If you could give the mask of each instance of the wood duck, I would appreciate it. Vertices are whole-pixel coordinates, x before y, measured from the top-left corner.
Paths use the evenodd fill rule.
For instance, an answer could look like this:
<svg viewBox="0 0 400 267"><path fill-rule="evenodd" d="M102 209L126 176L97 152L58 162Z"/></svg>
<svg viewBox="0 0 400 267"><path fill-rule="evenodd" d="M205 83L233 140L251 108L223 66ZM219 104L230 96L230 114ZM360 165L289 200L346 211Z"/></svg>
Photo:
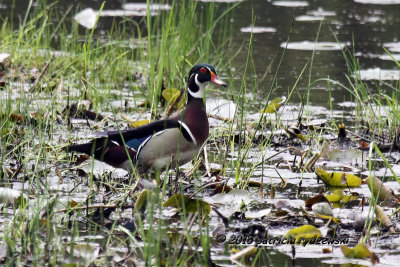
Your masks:
<svg viewBox="0 0 400 267"><path fill-rule="evenodd" d="M95 159L102 161L116 168L123 168L129 171L132 171L132 163L140 173L144 173L157 170L162 171L171 163L173 168L178 165L182 165L192 160L198 153L203 144L207 140L209 133L209 125L204 103L203 99L205 88L210 82L222 86L226 87L225 83L219 79L213 66L202 63L194 66L189 73L187 94L188 94L186 105L183 111L178 115L172 118L156 121L136 128L119 131L111 131L100 134L104 137L95 139L88 143L70 145L68 150L84 153L90 155L94 155Z"/></svg>

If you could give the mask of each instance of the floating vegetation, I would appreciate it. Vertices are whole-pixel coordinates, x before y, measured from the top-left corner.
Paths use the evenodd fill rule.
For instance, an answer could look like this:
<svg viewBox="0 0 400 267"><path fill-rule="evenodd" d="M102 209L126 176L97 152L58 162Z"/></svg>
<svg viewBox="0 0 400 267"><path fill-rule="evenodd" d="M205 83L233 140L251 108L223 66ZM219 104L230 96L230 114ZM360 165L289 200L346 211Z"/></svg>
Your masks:
<svg viewBox="0 0 400 267"><path fill-rule="evenodd" d="M309 5L308 2L304 1L275 1L271 3L276 6L291 7L305 7Z"/></svg>
<svg viewBox="0 0 400 267"><path fill-rule="evenodd" d="M370 4L383 5L400 4L400 0L354 0L354 2L364 4Z"/></svg>
<svg viewBox="0 0 400 267"><path fill-rule="evenodd" d="M399 80L400 78L400 71L398 70L394 70L375 68L369 68L371 69L360 70L356 73L353 75L358 76L363 80L387 80L392 81Z"/></svg>
<svg viewBox="0 0 400 267"><path fill-rule="evenodd" d="M324 19L324 17L322 16L317 16L305 15L301 15L303 16L299 16L295 18L297 22L298 21L320 21Z"/></svg>
<svg viewBox="0 0 400 267"><path fill-rule="evenodd" d="M123 9L117 10L106 10L96 11L91 8L86 8L82 10L73 17L78 23L86 28L91 29L95 26L98 17L132 17L136 16L139 17L143 17L147 16L147 3L127 3L123 5ZM155 16L159 15L159 11L167 11L171 9L171 6L167 4L150 4L148 8L149 8L151 16Z"/></svg>
<svg viewBox="0 0 400 267"><path fill-rule="evenodd" d="M269 33L276 32L276 29L272 27L266 27L254 26L250 26L248 27L244 27L239 30L242 32L251 33L249 32L256 33Z"/></svg>
<svg viewBox="0 0 400 267"><path fill-rule="evenodd" d="M284 48L296 50L309 50L326 51L330 51L341 50L349 44L344 43L326 42L317 42L303 41L301 42L297 42L281 43L281 47Z"/></svg>

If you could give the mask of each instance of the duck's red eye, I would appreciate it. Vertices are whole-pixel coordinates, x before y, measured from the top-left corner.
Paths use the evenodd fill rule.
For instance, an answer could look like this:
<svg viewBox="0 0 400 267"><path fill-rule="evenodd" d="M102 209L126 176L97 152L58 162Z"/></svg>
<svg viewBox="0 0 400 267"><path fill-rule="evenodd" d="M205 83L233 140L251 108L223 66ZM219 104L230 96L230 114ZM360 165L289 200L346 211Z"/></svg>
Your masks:
<svg viewBox="0 0 400 267"><path fill-rule="evenodd" d="M206 73L206 68L202 67L200 70L201 73Z"/></svg>

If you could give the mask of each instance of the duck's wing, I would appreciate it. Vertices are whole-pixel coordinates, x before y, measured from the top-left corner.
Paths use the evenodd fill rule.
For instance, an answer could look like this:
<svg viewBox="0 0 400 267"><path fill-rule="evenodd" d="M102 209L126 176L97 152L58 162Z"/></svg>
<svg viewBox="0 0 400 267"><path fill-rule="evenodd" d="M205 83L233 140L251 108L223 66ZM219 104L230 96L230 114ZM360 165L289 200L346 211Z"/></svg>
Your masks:
<svg viewBox="0 0 400 267"><path fill-rule="evenodd" d="M191 142L193 141L190 131L185 123L177 120L163 120L157 121L138 127L132 129L128 129L120 131L111 131L106 133L109 140L119 145L123 145L125 143L129 147L137 151L139 147L144 141L152 136L157 133L170 129L179 128L186 139Z"/></svg>
<svg viewBox="0 0 400 267"><path fill-rule="evenodd" d="M190 142L195 142L193 136L185 123L175 120L160 120L136 128L119 131L118 130L114 131L102 132L95 134L101 137L84 144L73 144L68 147L69 150L84 153L90 155L94 155L96 159L104 161L108 153L111 157L112 154L114 159L116 155L115 153L127 154L123 143L127 146L129 154L133 157L142 143L156 134L169 129L179 128L183 136Z"/></svg>

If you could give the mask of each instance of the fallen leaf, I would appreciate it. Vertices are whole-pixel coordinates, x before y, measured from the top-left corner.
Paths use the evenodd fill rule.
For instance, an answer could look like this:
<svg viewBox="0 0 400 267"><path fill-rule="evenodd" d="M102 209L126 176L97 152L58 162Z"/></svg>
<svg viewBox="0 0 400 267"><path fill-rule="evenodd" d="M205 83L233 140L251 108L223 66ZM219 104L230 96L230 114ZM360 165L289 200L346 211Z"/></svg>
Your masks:
<svg viewBox="0 0 400 267"><path fill-rule="evenodd" d="M333 216L332 208L331 207L329 202L319 202L321 203L317 203L312 206L312 210L314 213L315 214L329 216Z"/></svg>
<svg viewBox="0 0 400 267"><path fill-rule="evenodd" d="M269 102L266 108L261 110L260 109L260 113L273 113L277 112L280 107L285 103L286 99L286 97L282 96L284 97L279 97L275 98Z"/></svg>
<svg viewBox="0 0 400 267"><path fill-rule="evenodd" d="M181 91L177 89L171 88L167 88L162 91L162 95L164 99L165 99L169 106L173 105L178 98L180 97ZM178 103L176 105L176 109L182 108L186 101L186 98L182 96Z"/></svg>
<svg viewBox="0 0 400 267"><path fill-rule="evenodd" d="M382 201L396 201L396 198L391 190L388 189L377 177L373 176L374 177L368 177L366 180L367 183L370 190L372 194L376 197L378 196L378 199Z"/></svg>
<svg viewBox="0 0 400 267"><path fill-rule="evenodd" d="M144 125L145 125L151 122L150 120L140 120L136 121L132 121L130 122L130 126L134 128L137 127Z"/></svg>
<svg viewBox="0 0 400 267"><path fill-rule="evenodd" d="M362 180L358 176L351 174L336 172L329 173L322 169L316 169L316 173L320 178L327 186L342 187L359 187L361 184Z"/></svg>
<svg viewBox="0 0 400 267"><path fill-rule="evenodd" d="M385 227L389 228L389 230L392 234L395 233L395 230L391 221L388 217L384 212L382 208L378 205L376 205L375 210L376 217Z"/></svg>
<svg viewBox="0 0 400 267"><path fill-rule="evenodd" d="M293 124L288 128L284 128L284 130L288 133L291 138L295 138L299 139L303 141L305 141L307 140L302 134L300 130L297 125L298 124Z"/></svg>
<svg viewBox="0 0 400 267"><path fill-rule="evenodd" d="M358 243L354 248L350 248L346 246L342 245L340 245L341 250L344 255L349 258L363 258L370 257L371 255L371 253L368 248L364 243Z"/></svg>
<svg viewBox="0 0 400 267"><path fill-rule="evenodd" d="M241 250L230 257L230 260L234 262L236 262L242 260L248 260L251 256L255 255L257 251L257 247L253 246L249 246L242 250Z"/></svg>
<svg viewBox="0 0 400 267"><path fill-rule="evenodd" d="M192 199L182 194L179 193L172 196L166 201L163 203L163 207L173 207L178 209L181 211L185 211L191 213L199 212L203 212L205 214L209 214L210 212L210 207L209 203L199 199Z"/></svg>
<svg viewBox="0 0 400 267"><path fill-rule="evenodd" d="M292 238L296 240L296 244L306 241L304 240L308 240L321 237L321 233L319 229L312 225L304 225L290 230L283 236L287 238Z"/></svg>
<svg viewBox="0 0 400 267"><path fill-rule="evenodd" d="M306 200L305 202L305 206L307 209L311 209L311 208L314 204L324 202L329 203L329 200L324 196L320 194L318 195L313 197Z"/></svg>
<svg viewBox="0 0 400 267"><path fill-rule="evenodd" d="M135 211L139 211L139 212L143 213L147 207L147 206L152 199L153 193L151 190L147 190L147 189L141 192L135 202L134 207Z"/></svg>
<svg viewBox="0 0 400 267"><path fill-rule="evenodd" d="M341 189L338 189L334 190L332 194L329 195L325 195L326 199L330 202L333 203L340 202L343 197L343 191Z"/></svg>

